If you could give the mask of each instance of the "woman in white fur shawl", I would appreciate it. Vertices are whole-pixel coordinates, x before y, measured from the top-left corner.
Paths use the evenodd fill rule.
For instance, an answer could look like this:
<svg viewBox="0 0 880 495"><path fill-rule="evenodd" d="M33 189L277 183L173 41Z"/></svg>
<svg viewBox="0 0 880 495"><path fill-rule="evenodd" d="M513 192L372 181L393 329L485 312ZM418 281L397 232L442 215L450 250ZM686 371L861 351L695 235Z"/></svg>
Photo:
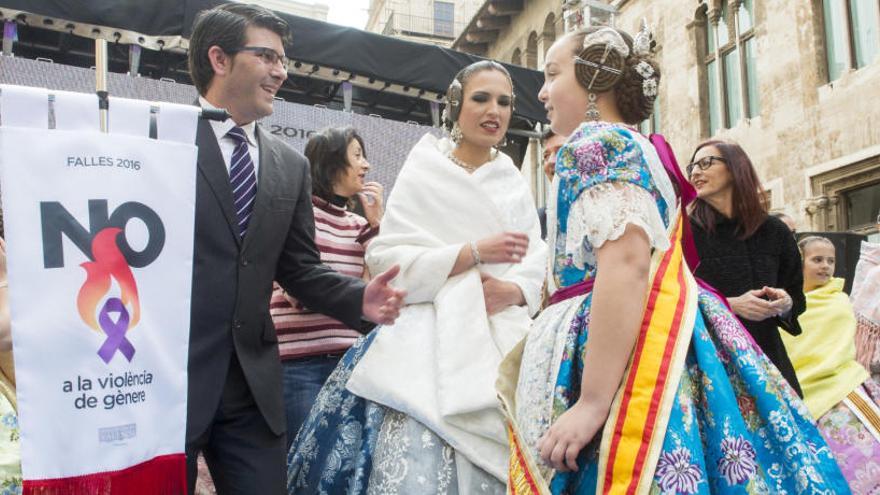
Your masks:
<svg viewBox="0 0 880 495"><path fill-rule="evenodd" d="M512 80L501 64L482 60L461 70L448 90L445 120L452 125L451 140L425 135L410 153L390 195L378 237L373 240L365 257L371 272L376 273L398 263L402 269L394 285L407 290L406 305L394 325L379 328L352 347L329 378L289 453L288 493L365 493L504 493L508 455L507 439L493 386L501 359L528 331L531 316L540 308L547 250L541 238L535 207L527 185L509 157L493 148L504 138L514 105Z"/></svg>

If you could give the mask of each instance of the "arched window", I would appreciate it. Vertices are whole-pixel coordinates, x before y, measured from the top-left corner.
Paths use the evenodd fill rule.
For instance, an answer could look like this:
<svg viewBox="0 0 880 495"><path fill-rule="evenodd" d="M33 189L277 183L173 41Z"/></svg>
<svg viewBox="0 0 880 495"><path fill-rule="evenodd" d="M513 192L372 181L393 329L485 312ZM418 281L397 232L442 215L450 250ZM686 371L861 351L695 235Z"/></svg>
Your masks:
<svg viewBox="0 0 880 495"><path fill-rule="evenodd" d="M520 48L516 48L513 53L513 54L511 58L511 62L512 64L521 66L522 64L522 56Z"/></svg>
<svg viewBox="0 0 880 495"><path fill-rule="evenodd" d="M537 69L537 39L538 37L536 32L532 31L529 36L527 41L526 52L526 67L533 69Z"/></svg>
<svg viewBox="0 0 880 495"><path fill-rule="evenodd" d="M555 14L551 12L548 15L545 20L542 32L543 40L543 50L545 56L550 47L556 40L556 18Z"/></svg>

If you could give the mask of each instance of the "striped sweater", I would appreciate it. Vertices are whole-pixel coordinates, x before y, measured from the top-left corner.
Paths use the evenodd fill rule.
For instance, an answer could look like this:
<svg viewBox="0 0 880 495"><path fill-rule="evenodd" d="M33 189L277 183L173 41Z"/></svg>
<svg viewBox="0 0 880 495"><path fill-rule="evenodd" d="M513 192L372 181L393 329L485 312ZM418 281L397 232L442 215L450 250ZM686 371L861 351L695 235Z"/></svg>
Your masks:
<svg viewBox="0 0 880 495"><path fill-rule="evenodd" d="M337 320L323 314L311 311L287 294L276 282L270 304L270 311L278 337L281 360L300 358L313 355L345 352L361 334ZM365 218L317 197L312 197L315 222L315 242L323 263L338 272L358 278L363 277L365 246L378 232L378 228L372 228Z"/></svg>

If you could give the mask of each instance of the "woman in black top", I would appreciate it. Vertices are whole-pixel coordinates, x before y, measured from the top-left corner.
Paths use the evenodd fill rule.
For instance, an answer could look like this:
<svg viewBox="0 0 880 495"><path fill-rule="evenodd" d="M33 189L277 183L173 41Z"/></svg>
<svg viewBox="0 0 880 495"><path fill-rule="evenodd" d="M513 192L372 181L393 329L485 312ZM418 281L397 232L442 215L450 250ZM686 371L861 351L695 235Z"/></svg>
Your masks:
<svg viewBox="0 0 880 495"><path fill-rule="evenodd" d="M779 219L769 216L761 197L763 191L751 162L739 145L711 139L698 146L687 168L688 178L699 194L691 210L691 224L700 262L695 274L721 292L756 342L801 397L802 393L795 372L779 334L780 327L794 336L802 333L796 317L805 310L805 299L802 289L803 278L799 250L790 229Z"/></svg>

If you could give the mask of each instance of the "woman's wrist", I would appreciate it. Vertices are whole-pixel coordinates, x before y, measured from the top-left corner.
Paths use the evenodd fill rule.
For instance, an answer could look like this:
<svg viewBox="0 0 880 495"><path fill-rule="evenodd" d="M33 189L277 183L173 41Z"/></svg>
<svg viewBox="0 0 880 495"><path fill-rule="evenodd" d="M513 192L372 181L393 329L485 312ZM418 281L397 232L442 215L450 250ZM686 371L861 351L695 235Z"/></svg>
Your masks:
<svg viewBox="0 0 880 495"><path fill-rule="evenodd" d="M478 266L478 265L482 264L482 259L481 261L479 250L476 241L470 241L469 244L470 253L473 260L474 266Z"/></svg>
<svg viewBox="0 0 880 495"><path fill-rule="evenodd" d="M526 301L522 290L520 286L514 282L508 282L508 285L510 293L509 297L510 305L515 306L522 306L526 305Z"/></svg>

